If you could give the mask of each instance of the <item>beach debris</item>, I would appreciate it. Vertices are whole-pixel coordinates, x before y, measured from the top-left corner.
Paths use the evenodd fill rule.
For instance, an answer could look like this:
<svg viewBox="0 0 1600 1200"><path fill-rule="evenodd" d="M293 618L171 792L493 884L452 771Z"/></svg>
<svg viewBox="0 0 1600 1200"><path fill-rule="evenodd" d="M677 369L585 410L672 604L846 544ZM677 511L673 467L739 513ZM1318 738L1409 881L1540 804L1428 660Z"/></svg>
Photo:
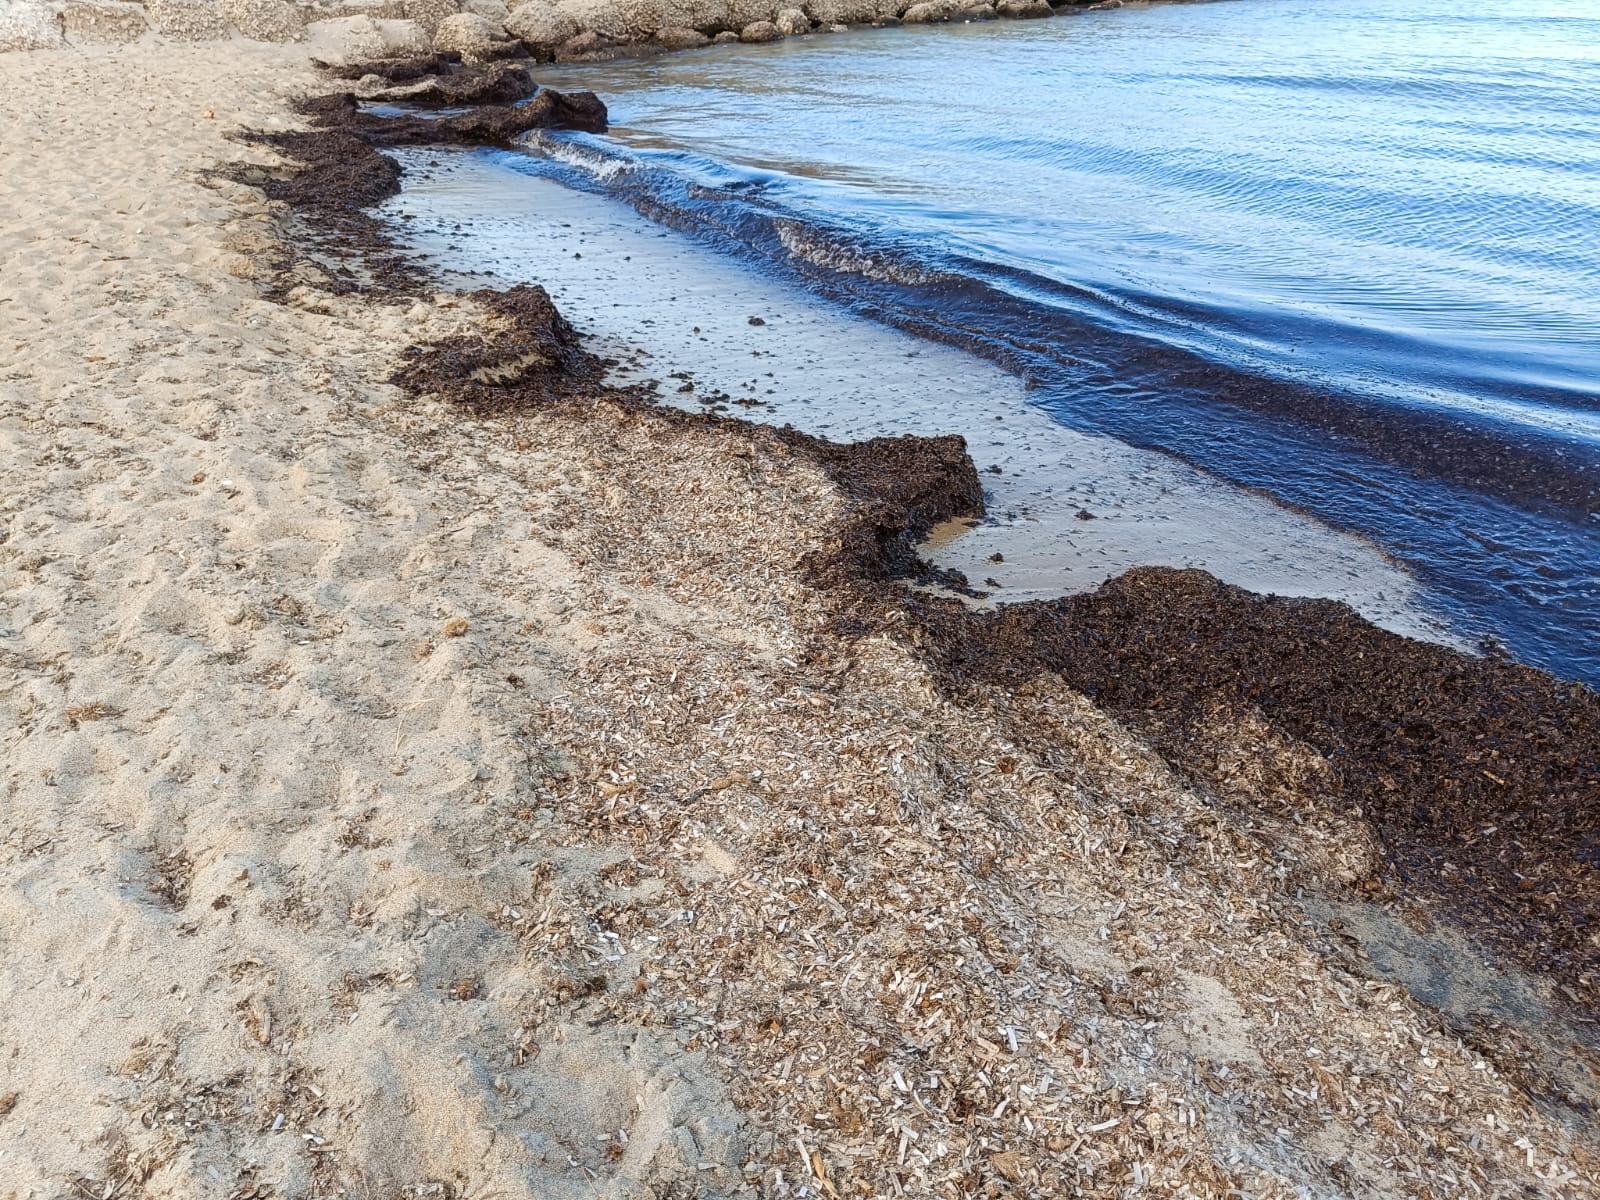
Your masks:
<svg viewBox="0 0 1600 1200"><path fill-rule="evenodd" d="M120 715L122 711L109 704L99 700L71 706L65 709L65 714L71 727L76 728L82 723L95 722Z"/></svg>

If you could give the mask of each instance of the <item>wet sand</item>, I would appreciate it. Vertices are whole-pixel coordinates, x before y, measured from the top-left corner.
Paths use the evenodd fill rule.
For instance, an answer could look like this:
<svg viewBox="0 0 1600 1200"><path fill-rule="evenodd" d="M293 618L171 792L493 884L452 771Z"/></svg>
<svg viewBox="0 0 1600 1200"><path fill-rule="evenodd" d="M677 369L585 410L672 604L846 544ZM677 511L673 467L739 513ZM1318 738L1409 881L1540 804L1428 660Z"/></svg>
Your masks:
<svg viewBox="0 0 1600 1200"><path fill-rule="evenodd" d="M1411 575L1367 543L1161 455L1066 427L1030 403L1022 383L987 362L852 316L788 284L765 278L614 201L513 170L503 154L453 150L403 150L403 192L379 208L399 238L444 278L470 284L538 282L548 288L565 315L619 363L617 382L660 380L660 400L691 410L706 407L843 441L899 434L962 434L984 481L986 516L945 524L922 549L932 563L962 573L992 603L1087 591L1135 566L1195 567L1256 593L1341 599L1384 629L1447 643L1455 641Z"/></svg>

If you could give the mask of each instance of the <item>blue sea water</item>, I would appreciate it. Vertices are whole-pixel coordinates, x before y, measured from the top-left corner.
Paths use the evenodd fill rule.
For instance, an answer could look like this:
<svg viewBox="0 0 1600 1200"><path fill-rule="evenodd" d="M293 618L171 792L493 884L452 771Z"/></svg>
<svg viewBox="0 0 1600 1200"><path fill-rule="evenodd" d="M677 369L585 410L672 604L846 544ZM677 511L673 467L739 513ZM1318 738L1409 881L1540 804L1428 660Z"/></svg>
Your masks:
<svg viewBox="0 0 1600 1200"><path fill-rule="evenodd" d="M541 69L542 83L599 91L613 114L609 134L548 137L532 150L543 173L630 199L641 210L883 321L981 353L1022 374L1057 419L1170 453L1370 538L1414 568L1464 630L1499 640L1523 660L1600 685L1600 2L1578 0L1225 0L996 22L823 35L630 62Z"/></svg>

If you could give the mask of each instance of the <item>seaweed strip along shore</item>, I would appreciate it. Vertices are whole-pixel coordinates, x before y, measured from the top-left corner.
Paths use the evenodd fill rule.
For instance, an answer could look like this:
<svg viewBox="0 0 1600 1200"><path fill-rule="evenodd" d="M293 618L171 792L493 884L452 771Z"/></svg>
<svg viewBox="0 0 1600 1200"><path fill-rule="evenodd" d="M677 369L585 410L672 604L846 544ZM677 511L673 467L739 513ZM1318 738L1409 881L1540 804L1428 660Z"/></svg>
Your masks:
<svg viewBox="0 0 1600 1200"><path fill-rule="evenodd" d="M820 464L854 505L834 552L809 567L836 631L846 638L883 633L912 643L954 697L998 687L1024 702L1033 686L1056 675L1147 738L1166 760L1228 807L1254 807L1270 820L1299 802L1363 825L1382 849L1387 876L1325 882L1329 896L1358 906L1399 894L1426 902L1522 967L1553 981L1572 1020L1556 1037L1573 1054L1591 1053L1600 998L1600 700L1583 688L1499 658L1476 659L1379 630L1339 603L1255 596L1194 570L1143 567L1089 594L1006 605L986 615L910 586L921 570L913 546L938 521L982 514L982 488L962 439L905 437L844 444L722 416L657 407L647 390L607 388L604 363L587 352L541 288L473 294L492 318L482 335L413 349L392 380L410 392L437 394L480 414L577 404L602 394L651 421L706 427L728 425ZM347 93L307 102L312 132L254 137L306 165L295 175L260 180L270 195L293 206L311 230L345 238L376 263L366 286L404 289L418 282L377 223L359 210L399 188L399 170L380 151L385 144L498 144L528 128L604 128L604 106L590 94L568 97L545 90L521 110L493 106L437 120L364 114ZM1309 751L1315 769L1274 774L1274 746ZM1597 1099L1592 1075L1559 1098L1585 1112ZM1043 717L1018 724L1019 741L1050 742L1052 725ZM1262 757L1254 788L1236 787L1240 759Z"/></svg>

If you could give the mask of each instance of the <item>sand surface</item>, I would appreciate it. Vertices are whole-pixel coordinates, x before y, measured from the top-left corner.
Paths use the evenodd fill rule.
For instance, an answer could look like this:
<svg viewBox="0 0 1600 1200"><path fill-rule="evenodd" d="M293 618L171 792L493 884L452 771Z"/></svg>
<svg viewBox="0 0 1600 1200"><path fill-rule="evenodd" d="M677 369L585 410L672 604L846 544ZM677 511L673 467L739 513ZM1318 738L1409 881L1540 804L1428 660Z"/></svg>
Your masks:
<svg viewBox="0 0 1600 1200"><path fill-rule="evenodd" d="M799 559L824 545L844 503L817 469L733 429L694 432L600 403L583 419L544 413L479 422L383 383L405 345L469 328L474 307L449 293L402 301L330 296L309 283L278 304L260 295L286 226L253 190L207 180L210 165L259 156L224 134L284 122L282 95L313 83L294 48L141 46L8 57L0 83L0 979L0 1197L101 1197L1219 1196L1592 1196L1600 1166L1593 1126L1516 1071L1515 1039L1464 1041L1399 986L1363 976L1296 904L1299 892L1374 870L1359 827L1313 809L1255 818L1189 790L1116 725L1064 687L951 701L892 639L842 643L822 625ZM1306 764L1241 732L1240 787L1290 798ZM1021 744L1022 712L1054 740Z"/></svg>

